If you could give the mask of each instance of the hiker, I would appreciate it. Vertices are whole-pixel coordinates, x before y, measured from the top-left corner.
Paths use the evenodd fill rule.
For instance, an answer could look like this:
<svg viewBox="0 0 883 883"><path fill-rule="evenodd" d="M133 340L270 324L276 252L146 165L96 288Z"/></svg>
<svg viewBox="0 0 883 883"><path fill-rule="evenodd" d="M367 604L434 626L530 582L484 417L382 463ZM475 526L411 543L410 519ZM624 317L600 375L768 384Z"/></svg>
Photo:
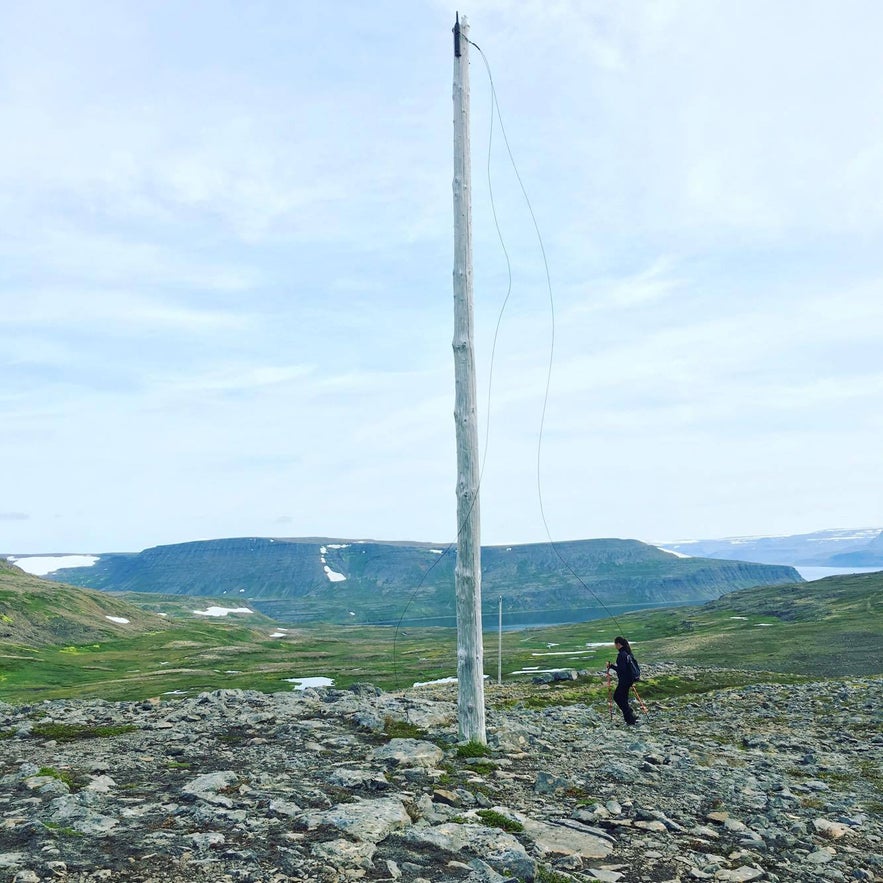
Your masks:
<svg viewBox="0 0 883 883"><path fill-rule="evenodd" d="M632 652L628 641L624 637L618 636L614 638L614 644L618 651L617 659L615 663L606 662L607 669L615 671L617 675L617 686L613 695L614 700L621 710L626 724L630 726L637 724L637 718L629 703L629 694L635 679L631 663Z"/></svg>

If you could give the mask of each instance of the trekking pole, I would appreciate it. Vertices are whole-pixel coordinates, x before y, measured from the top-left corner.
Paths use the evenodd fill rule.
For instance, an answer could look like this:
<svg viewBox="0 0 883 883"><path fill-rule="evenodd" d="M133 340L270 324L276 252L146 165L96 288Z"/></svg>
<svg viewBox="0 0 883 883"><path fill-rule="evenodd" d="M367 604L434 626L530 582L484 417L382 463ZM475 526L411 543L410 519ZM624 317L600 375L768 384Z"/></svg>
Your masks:
<svg viewBox="0 0 883 883"><path fill-rule="evenodd" d="M609 712L611 723L613 722L613 707L611 689L611 680L610 669L608 668L606 673L607 691L607 695Z"/></svg>
<svg viewBox="0 0 883 883"><path fill-rule="evenodd" d="M647 707L639 695L635 685L632 683L632 688L640 706L642 710L645 714L648 713Z"/></svg>

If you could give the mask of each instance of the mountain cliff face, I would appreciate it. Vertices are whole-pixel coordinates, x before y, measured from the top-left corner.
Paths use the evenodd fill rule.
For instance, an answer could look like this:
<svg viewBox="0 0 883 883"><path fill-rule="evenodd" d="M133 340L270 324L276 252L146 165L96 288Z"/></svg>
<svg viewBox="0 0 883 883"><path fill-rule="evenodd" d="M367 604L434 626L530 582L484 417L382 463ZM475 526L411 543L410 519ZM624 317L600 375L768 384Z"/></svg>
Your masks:
<svg viewBox="0 0 883 883"><path fill-rule="evenodd" d="M106 590L226 597L238 604L244 602L280 621L409 622L450 625L455 611L454 549L427 544L317 539L237 538L155 547L136 554L104 554L93 566L55 571L51 578L75 585ZM601 539L559 543L485 547L482 551L484 614L496 617L498 598L502 597L508 623L574 621L642 607L702 602L739 588L801 582L794 568L743 562L680 557L635 540Z"/></svg>

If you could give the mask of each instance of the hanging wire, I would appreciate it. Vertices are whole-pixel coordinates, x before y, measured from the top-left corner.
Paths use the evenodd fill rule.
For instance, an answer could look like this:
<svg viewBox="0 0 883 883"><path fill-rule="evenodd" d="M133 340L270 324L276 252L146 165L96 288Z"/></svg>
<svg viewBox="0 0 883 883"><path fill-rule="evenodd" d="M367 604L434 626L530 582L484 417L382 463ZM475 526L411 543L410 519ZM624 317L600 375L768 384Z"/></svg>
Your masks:
<svg viewBox="0 0 883 883"><path fill-rule="evenodd" d="M599 596L589 587L563 555L552 537L545 511L542 484L542 452L555 352L555 305L549 263L541 231L531 202L513 154L504 125L489 61L480 46L461 33L461 38L477 49L485 66L491 91L491 118L488 141L487 164L487 180L492 216L507 268L507 289L496 323L490 358L484 449L482 454L477 490L463 523L458 527L457 534L458 538L475 504L478 500L489 447L493 378L496 350L503 317L512 292L512 270L510 256L501 230L494 196L491 170L494 124L495 117L498 122L508 156L530 215L542 256L549 300L551 331L548 365L538 434L536 463L538 499L540 514L549 545L561 563L596 601L621 631L622 627L616 617ZM396 624L393 640L393 672L395 685L398 689L397 641L405 616L415 596L435 568L457 543L451 542L427 570L410 596Z"/></svg>
<svg viewBox="0 0 883 883"><path fill-rule="evenodd" d="M492 105L496 112L507 153L530 215L536 235L543 261L550 309L551 331L549 357L537 444L537 490L540 514L550 547L564 566L609 615L618 628L622 628L615 616L598 596L584 581L562 554L552 537L545 511L542 484L542 451L555 351L555 307L549 263L541 231L534 210L513 155L503 121L496 92L491 68L485 53L476 43L463 36L469 43L477 49L484 63L488 75L492 97ZM493 208L494 219L496 223L496 212ZM493 195L491 191L491 202L493 207Z"/></svg>

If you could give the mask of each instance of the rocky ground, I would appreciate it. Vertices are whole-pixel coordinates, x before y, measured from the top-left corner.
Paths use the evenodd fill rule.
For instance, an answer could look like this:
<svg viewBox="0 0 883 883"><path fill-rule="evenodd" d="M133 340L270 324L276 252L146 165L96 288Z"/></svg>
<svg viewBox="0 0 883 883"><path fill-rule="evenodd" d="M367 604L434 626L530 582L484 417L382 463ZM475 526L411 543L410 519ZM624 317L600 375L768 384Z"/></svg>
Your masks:
<svg viewBox="0 0 883 883"><path fill-rule="evenodd" d="M610 720L605 704L530 707L555 688L542 685L487 687L489 757L469 757L458 751L454 687L437 687L387 695L369 686L271 694L224 690L175 701L126 703L55 701L16 707L0 704L0 880L25 881L316 881L532 881L818 881L883 880L883 678L864 678L787 686L762 684L652 704L635 729Z"/></svg>

